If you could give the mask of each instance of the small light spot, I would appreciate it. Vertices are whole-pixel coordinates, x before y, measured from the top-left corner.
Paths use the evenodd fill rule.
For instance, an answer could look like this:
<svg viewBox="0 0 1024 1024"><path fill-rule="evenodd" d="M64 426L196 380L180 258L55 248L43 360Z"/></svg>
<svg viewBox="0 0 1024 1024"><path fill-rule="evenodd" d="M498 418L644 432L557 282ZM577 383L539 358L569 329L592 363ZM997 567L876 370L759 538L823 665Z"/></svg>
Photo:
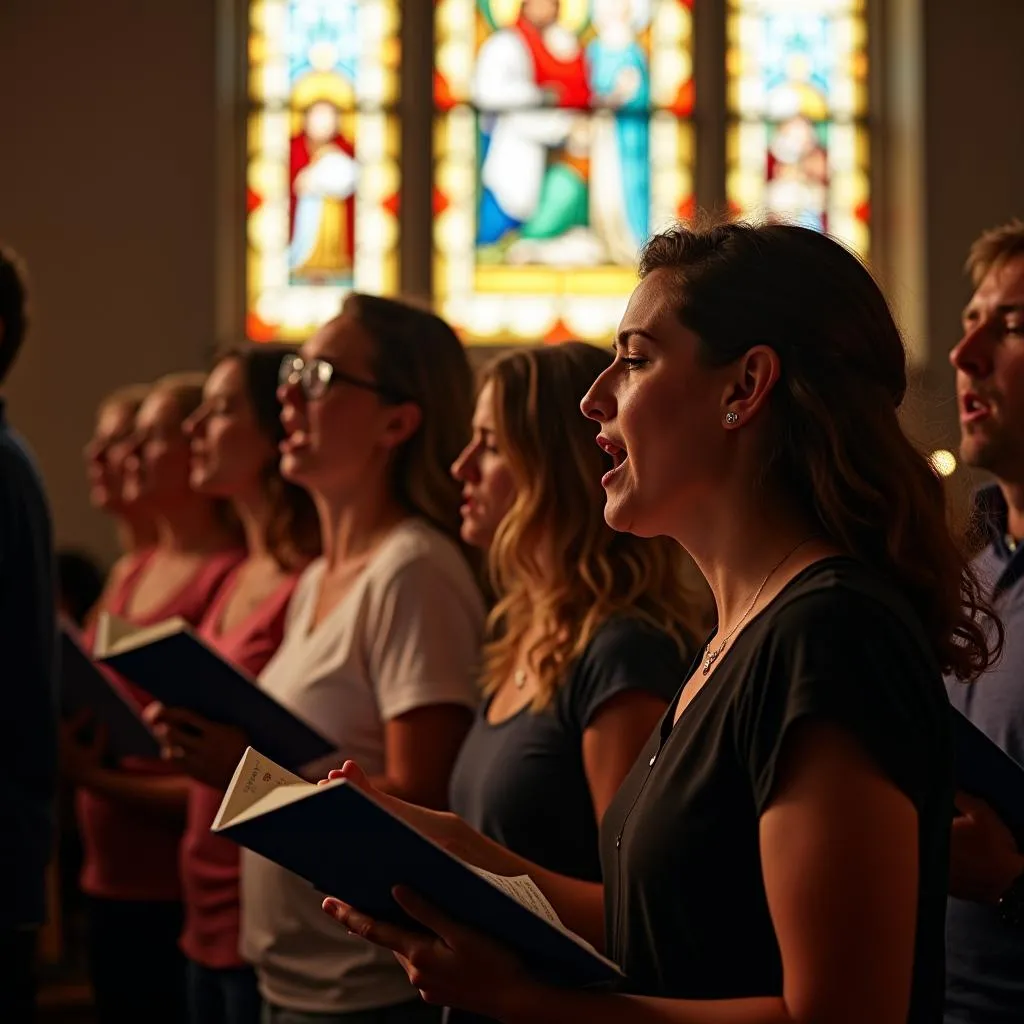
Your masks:
<svg viewBox="0 0 1024 1024"><path fill-rule="evenodd" d="M934 470L943 477L947 477L954 473L957 467L957 461L952 452L944 449L939 449L930 454L929 459Z"/></svg>

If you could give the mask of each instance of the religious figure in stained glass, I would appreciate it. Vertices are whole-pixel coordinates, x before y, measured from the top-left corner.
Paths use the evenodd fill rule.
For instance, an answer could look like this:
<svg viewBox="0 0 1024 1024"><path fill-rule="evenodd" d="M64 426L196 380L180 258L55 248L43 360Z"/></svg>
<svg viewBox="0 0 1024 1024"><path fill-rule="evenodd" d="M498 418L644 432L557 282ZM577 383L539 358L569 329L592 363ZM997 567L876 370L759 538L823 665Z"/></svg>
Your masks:
<svg viewBox="0 0 1024 1024"><path fill-rule="evenodd" d="M303 118L303 130L290 140L290 222L289 267L293 277L314 281L350 280L354 254L354 195L358 172L353 145L339 132L340 111L328 100L317 100L306 109Z"/></svg>
<svg viewBox="0 0 1024 1024"><path fill-rule="evenodd" d="M737 213L766 215L838 235L864 255L867 249L870 210L868 197L866 102L867 52L862 0L729 0L728 100L733 121L727 140L728 169L727 190L732 209Z"/></svg>
<svg viewBox="0 0 1024 1024"><path fill-rule="evenodd" d="M435 241L440 256L434 285L447 315L477 340L536 335L552 338L573 335L605 340L620 316L635 279L634 263L653 221L679 217L690 201L690 135L684 118L693 107L689 57L690 11L682 0L439 0L436 99L442 113L437 143L439 189ZM674 176L652 177L652 145L670 160Z"/></svg>
<svg viewBox="0 0 1024 1024"><path fill-rule="evenodd" d="M584 49L580 37L558 22L558 0L523 0L516 23L495 32L480 46L472 97L481 114L481 194L477 230L480 260L567 267L613 263L630 265L647 234L650 201L648 163L649 68L636 35L650 17L645 0L594 0L591 22L594 38Z"/></svg>
<svg viewBox="0 0 1024 1024"><path fill-rule="evenodd" d="M252 0L250 7L250 95L254 105L249 124L248 204L247 333L253 340L301 340L336 312L346 292L355 287L388 293L397 287L397 236L398 130L391 108L397 95L398 0Z"/></svg>

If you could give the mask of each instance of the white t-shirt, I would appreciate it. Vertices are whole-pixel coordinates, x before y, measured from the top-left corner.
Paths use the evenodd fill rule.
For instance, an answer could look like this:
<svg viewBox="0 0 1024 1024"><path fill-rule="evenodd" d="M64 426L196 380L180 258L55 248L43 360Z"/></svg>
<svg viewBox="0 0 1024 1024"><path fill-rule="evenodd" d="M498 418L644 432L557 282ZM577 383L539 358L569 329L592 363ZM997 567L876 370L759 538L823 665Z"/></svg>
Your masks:
<svg viewBox="0 0 1024 1024"><path fill-rule="evenodd" d="M348 593L311 632L310 627L326 563L321 559L311 565L300 578L289 607L283 642L260 676L260 686L338 745L338 752L315 775L352 757L371 777L385 768L384 723L419 706L446 703L474 706L484 618L483 598L464 557L453 542L420 519L407 519L390 533ZM275 1005L298 1011L337 1013L384 1007L417 997L393 954L352 936L321 910L322 897L308 883L258 855L242 851L240 953L257 968L262 996Z"/></svg>

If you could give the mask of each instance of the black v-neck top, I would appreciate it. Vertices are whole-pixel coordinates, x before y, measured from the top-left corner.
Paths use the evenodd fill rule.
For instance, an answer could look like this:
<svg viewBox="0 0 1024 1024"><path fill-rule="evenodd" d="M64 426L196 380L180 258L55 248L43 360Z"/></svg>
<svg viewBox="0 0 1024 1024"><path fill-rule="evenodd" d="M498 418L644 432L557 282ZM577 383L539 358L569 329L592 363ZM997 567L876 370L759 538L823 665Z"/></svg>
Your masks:
<svg viewBox="0 0 1024 1024"><path fill-rule="evenodd" d="M919 893L911 1024L941 1021L944 977L943 933L953 795L948 704L940 672L915 613L892 586L851 558L828 558L802 570L738 636L673 728L677 697L606 813L600 834L605 889L607 950L625 971L629 992L678 998L721 999L782 994L782 963L768 908L759 851L759 818L772 802L776 766L788 732L795 722L817 718L846 728L917 809L919 828ZM682 689L702 681L698 656Z"/></svg>

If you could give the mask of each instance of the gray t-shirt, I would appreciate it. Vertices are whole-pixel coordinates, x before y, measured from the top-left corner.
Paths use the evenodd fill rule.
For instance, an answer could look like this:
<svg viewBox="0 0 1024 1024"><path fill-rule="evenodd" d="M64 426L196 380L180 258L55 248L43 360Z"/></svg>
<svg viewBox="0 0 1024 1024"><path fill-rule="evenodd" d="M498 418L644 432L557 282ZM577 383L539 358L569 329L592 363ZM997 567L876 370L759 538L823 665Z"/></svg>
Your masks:
<svg viewBox="0 0 1024 1024"><path fill-rule="evenodd" d="M548 869L579 879L601 881L598 826L584 767L582 751L583 734L602 706L612 697L627 690L649 691L669 701L680 687L685 668L676 643L665 634L636 619L621 616L600 627L555 694L551 706L538 713L527 708L496 725L487 721L487 706L481 706L456 763L450 785L450 807L476 829L512 851Z"/></svg>
<svg viewBox="0 0 1024 1024"><path fill-rule="evenodd" d="M995 607L1005 625L1004 651L998 663L974 683L966 685L947 679L950 702L1019 763L1024 764L1024 544L1011 553L1005 542L1006 508L997 486L984 489L977 497L991 533L991 543L973 562L986 594L995 600ZM945 1024L1020 1024L1024 1019L1024 929L1003 924L996 907L950 898L947 907L947 980Z"/></svg>

